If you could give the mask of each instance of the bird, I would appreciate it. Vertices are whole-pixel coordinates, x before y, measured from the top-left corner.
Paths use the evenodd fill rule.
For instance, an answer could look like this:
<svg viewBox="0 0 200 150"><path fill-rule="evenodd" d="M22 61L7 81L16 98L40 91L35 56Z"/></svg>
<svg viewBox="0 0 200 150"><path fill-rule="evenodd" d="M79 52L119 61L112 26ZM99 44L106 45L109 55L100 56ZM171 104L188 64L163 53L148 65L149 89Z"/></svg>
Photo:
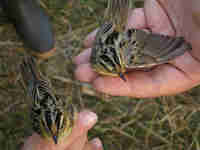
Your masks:
<svg viewBox="0 0 200 150"><path fill-rule="evenodd" d="M30 116L32 120L32 126L34 131L39 134L43 138L49 140L53 140L54 143L57 144L65 137L66 137L71 134L72 129L74 125L75 119L76 121L77 112L76 108L65 99L63 99L59 98L59 96L55 94L54 90L49 80L45 77L42 74L38 69L36 64L36 60L31 56L23 59L22 63L20 65L20 70L22 78L23 86L24 84L26 94L28 97L30 104Z"/></svg>
<svg viewBox="0 0 200 150"><path fill-rule="evenodd" d="M115 77L119 77L126 82L125 73L134 69L145 70L161 64L167 63L171 60L183 54L187 51L193 50L191 44L184 39L184 37L175 37L154 33L150 30L134 29L135 28L126 29L126 26L129 14L132 4L133 0L107 0L107 7L104 16L103 24L99 28L96 35L92 49L90 60L91 65L94 71L102 75L110 76Z"/></svg>

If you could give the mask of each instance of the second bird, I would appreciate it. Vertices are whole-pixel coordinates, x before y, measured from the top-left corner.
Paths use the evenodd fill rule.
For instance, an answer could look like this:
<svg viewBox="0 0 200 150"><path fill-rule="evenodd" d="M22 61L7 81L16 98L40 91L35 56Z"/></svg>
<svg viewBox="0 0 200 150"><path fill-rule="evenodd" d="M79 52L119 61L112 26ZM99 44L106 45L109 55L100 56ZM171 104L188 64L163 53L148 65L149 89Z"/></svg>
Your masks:
<svg viewBox="0 0 200 150"><path fill-rule="evenodd" d="M67 103L67 101L63 99L58 98L55 94L50 83L38 70L35 61L32 57L26 57L20 67L24 85L25 85L26 91L29 97L32 104L31 105L31 116L33 128L33 130L42 136L43 138L48 139L52 139L56 145L63 137L64 137L68 136L71 132L76 116L76 110L71 104Z"/></svg>

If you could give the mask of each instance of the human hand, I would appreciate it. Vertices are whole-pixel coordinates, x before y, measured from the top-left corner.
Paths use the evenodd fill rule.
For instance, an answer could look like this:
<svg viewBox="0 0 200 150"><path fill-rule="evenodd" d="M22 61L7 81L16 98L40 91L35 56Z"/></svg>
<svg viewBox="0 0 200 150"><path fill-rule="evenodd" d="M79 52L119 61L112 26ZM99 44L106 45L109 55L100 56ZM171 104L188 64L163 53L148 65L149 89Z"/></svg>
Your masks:
<svg viewBox="0 0 200 150"><path fill-rule="evenodd" d="M72 134L71 134L62 141L56 145L53 141L48 141L43 139L37 134L36 133L27 139L22 149L23 150L103 150L103 148L101 142L98 138L96 138L88 142L87 137L88 130L94 126L94 125L97 121L97 117L95 113L87 111L83 111L78 115L78 119L76 120L75 125L72 130Z"/></svg>
<svg viewBox="0 0 200 150"><path fill-rule="evenodd" d="M168 0L146 0L144 8L136 9L129 16L127 28L148 29L156 33L173 36L184 36L187 41L191 43L193 49L191 52L187 52L183 55L178 57L167 64L160 65L147 72L141 71L133 71L125 75L127 80L127 82L122 81L120 78L114 77L104 76L100 76L92 70L89 60L91 52L91 48L97 31L95 31L88 35L84 43L88 49L83 52L75 58L75 64L77 65L76 74L77 79L84 82L90 82L98 91L106 93L117 96L147 97L154 97L167 95L171 95L185 91L199 84L200 82L200 44L199 40L200 34L200 30L194 22L192 18L192 6L191 1L183 0L178 0L174 1Z"/></svg>

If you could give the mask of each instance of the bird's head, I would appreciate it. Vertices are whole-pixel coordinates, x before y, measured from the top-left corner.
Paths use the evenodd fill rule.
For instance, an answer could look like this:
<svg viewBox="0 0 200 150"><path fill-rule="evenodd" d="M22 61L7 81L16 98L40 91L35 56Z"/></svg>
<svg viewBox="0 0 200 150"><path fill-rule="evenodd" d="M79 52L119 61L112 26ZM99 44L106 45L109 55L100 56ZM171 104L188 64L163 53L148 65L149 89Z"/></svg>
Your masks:
<svg viewBox="0 0 200 150"><path fill-rule="evenodd" d="M51 139L53 140L55 144L59 143L59 140L60 142L62 138L67 136L71 133L74 122L74 114L71 113L71 111L62 111L58 108L54 109L49 109L43 112L41 116L40 123L40 127L42 136L46 138Z"/></svg>

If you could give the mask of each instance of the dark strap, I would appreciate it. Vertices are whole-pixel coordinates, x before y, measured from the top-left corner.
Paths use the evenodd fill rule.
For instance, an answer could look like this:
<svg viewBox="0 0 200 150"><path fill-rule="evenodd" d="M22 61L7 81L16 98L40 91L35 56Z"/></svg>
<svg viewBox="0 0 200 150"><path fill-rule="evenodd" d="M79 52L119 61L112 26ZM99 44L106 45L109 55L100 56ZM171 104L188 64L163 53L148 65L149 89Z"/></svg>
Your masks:
<svg viewBox="0 0 200 150"><path fill-rule="evenodd" d="M0 25L7 24L11 24L12 23L7 16L3 9L3 0L0 0Z"/></svg>

